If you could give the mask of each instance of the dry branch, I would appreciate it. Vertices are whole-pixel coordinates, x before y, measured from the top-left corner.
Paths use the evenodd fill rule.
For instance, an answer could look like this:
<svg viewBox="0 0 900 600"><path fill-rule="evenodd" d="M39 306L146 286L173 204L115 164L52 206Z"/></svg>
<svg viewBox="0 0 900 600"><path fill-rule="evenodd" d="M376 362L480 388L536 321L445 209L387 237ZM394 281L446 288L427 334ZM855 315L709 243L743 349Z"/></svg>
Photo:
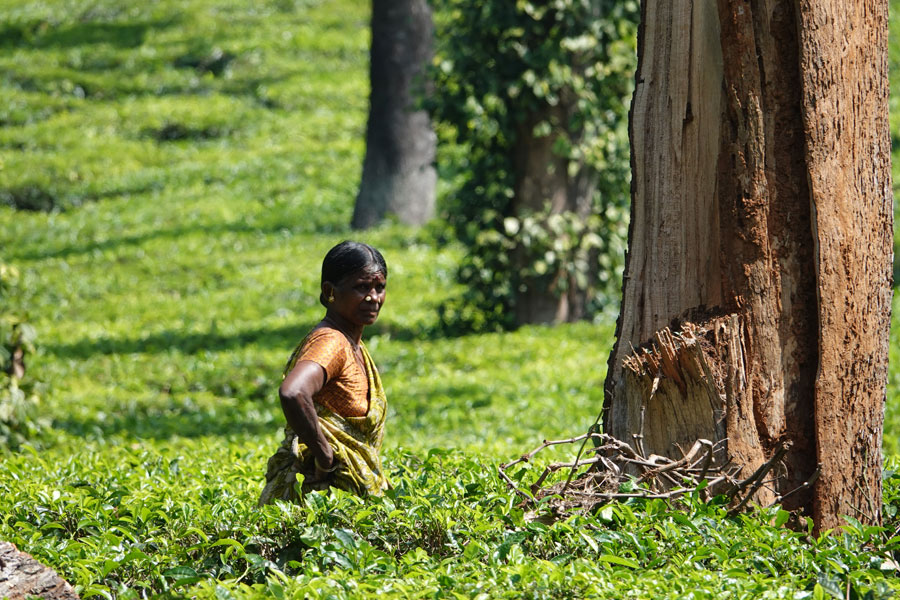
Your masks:
<svg viewBox="0 0 900 600"><path fill-rule="evenodd" d="M675 499L698 491L704 499L708 493L726 495L733 508L729 514L742 511L767 482L767 476L781 461L790 445L778 445L770 458L747 478L738 479L742 467L730 463L716 464L714 455L718 445L704 439L697 440L679 460L657 455L643 456L630 445L606 434L592 432L564 440L545 441L538 447L516 459L499 467L499 476L523 499L523 505L534 508L538 503L547 504L555 515L562 516L576 512L594 511L611 501L639 498ZM549 447L589 440L596 444L582 453L583 445L574 461L553 463L544 468L539 477L525 490L515 483L507 472L514 465L530 461L543 450ZM569 468L569 476L566 480L547 484L548 476ZM815 475L797 489L781 497L785 497L811 485L815 479Z"/></svg>

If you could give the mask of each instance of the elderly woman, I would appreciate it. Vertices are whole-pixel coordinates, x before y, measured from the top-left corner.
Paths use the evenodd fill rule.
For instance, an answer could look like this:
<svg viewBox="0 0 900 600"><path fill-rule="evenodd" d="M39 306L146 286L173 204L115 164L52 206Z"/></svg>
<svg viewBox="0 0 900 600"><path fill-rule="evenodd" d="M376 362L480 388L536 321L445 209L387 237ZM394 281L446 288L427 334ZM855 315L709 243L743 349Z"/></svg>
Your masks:
<svg viewBox="0 0 900 600"><path fill-rule="evenodd" d="M265 486L260 499L260 505L276 499L295 501L299 499L295 484L299 475L304 476L300 494L333 486L361 495L380 495L389 485L383 473L380 456L386 410L386 398L378 372L361 338L364 327L374 323L385 300L387 267L381 252L368 245L347 240L332 248L323 259L320 301L326 309L325 317L314 327L292 354L285 368L279 396L287 424L283 444L268 461Z"/></svg>

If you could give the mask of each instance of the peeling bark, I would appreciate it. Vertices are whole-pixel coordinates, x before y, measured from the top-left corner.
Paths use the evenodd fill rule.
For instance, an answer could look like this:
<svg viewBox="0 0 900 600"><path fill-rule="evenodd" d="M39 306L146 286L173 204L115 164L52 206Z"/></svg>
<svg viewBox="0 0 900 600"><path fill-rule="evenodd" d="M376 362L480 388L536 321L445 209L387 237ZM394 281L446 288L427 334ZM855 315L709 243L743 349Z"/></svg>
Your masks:
<svg viewBox="0 0 900 600"><path fill-rule="evenodd" d="M888 113L887 46L888 12L887 2L832 0L815 2L798 1L804 135L806 139L806 159L813 210L813 230L816 254L815 271L818 282L819 362L815 385L815 427L818 459L822 464L822 474L816 487L815 515L827 528L843 524L835 515L848 515L866 522L880 522L882 457L881 452L892 288L892 199Z"/></svg>

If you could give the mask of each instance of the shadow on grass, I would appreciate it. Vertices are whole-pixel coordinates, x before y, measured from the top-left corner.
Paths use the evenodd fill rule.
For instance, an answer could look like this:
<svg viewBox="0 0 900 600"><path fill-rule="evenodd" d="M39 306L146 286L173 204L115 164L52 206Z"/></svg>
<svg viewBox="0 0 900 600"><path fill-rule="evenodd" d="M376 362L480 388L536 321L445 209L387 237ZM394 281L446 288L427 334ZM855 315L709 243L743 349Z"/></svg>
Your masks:
<svg viewBox="0 0 900 600"><path fill-rule="evenodd" d="M306 322L275 328L257 328L230 334L224 334L214 330L203 332L187 332L180 330L167 330L159 333L133 338L113 338L83 339L70 343L42 346L44 352L60 358L85 360L98 355L143 354L158 354L176 351L188 356L202 352L221 352L253 345L271 349L276 348L293 349L319 321L312 322ZM431 328L412 328L384 322L367 327L364 340L374 335L387 336L398 341L433 340L443 337L439 330Z"/></svg>
<svg viewBox="0 0 900 600"><path fill-rule="evenodd" d="M261 436L271 434L274 446L280 439L280 432L283 422L274 410L259 410L259 403L243 402L240 407L232 407L228 410L202 409L190 405L172 406L172 404L129 412L83 418L73 417L54 421L54 427L71 435L88 439L105 439L124 434L130 438L159 440L180 437L224 436L239 435ZM272 406L277 405L277 400L273 400ZM241 410L241 408L252 408L252 410Z"/></svg>
<svg viewBox="0 0 900 600"><path fill-rule="evenodd" d="M137 354L159 354L174 351L187 355L191 355L203 352L219 352L254 345L270 348L293 348L316 323L303 323L271 329L261 328L247 330L232 334L226 334L213 330L206 332L186 332L182 330L167 330L159 333L132 338L116 338L104 337L96 339L83 339L71 343L42 346L45 352L61 358L85 360L97 355Z"/></svg>
<svg viewBox="0 0 900 600"><path fill-rule="evenodd" d="M121 48L134 48L142 45L151 30L165 30L178 22L174 19L138 22L82 22L54 27L46 21L40 20L25 22L10 22L0 23L0 47L16 47L31 46L36 47L71 48L84 45L107 44Z"/></svg>
<svg viewBox="0 0 900 600"><path fill-rule="evenodd" d="M250 234L272 234L282 232L331 234L349 231L349 227L343 224L339 225L326 221L332 217L328 214L319 220L311 215L301 224L278 222L266 223L260 225L243 222L220 223L209 225L185 226L155 230L135 235L129 235L101 241L93 241L56 248L42 248L31 251L17 252L13 246L7 253L7 260L21 260L66 259L72 257L123 248L138 247L147 242L158 240L176 240L186 236L200 234L217 237L227 233Z"/></svg>

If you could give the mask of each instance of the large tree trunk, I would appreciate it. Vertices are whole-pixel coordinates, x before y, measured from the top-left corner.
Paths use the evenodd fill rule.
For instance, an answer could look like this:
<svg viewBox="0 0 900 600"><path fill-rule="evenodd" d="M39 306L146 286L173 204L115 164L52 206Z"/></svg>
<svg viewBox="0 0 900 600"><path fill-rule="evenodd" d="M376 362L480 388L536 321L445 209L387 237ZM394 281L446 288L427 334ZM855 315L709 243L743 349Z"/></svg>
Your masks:
<svg viewBox="0 0 900 600"><path fill-rule="evenodd" d="M366 140L367 145L360 188L356 201L352 224L355 229L369 228L393 214L403 223L420 226L434 215L436 175L434 166L436 139L428 113L415 106L428 90L423 73L433 54L433 27L430 8L425 0L373 0L372 7L370 65L371 96Z"/></svg>
<svg viewBox="0 0 900 600"><path fill-rule="evenodd" d="M773 502L819 473L814 486L784 498L785 505L813 514L820 529L841 525L843 514L868 522L880 521L881 437L887 366L891 291L892 219L887 108L887 0L823 0L819 1L719 0L718 5L688 0L644 0L639 41L639 64L631 120L633 181L631 226L621 312L606 388L606 427L621 439L643 432L646 451L670 455L699 436L728 440L720 459L731 458L752 472L783 442L791 443L780 478L758 498ZM655 336L654 350L627 358ZM683 335L657 334L669 326Z"/></svg>

